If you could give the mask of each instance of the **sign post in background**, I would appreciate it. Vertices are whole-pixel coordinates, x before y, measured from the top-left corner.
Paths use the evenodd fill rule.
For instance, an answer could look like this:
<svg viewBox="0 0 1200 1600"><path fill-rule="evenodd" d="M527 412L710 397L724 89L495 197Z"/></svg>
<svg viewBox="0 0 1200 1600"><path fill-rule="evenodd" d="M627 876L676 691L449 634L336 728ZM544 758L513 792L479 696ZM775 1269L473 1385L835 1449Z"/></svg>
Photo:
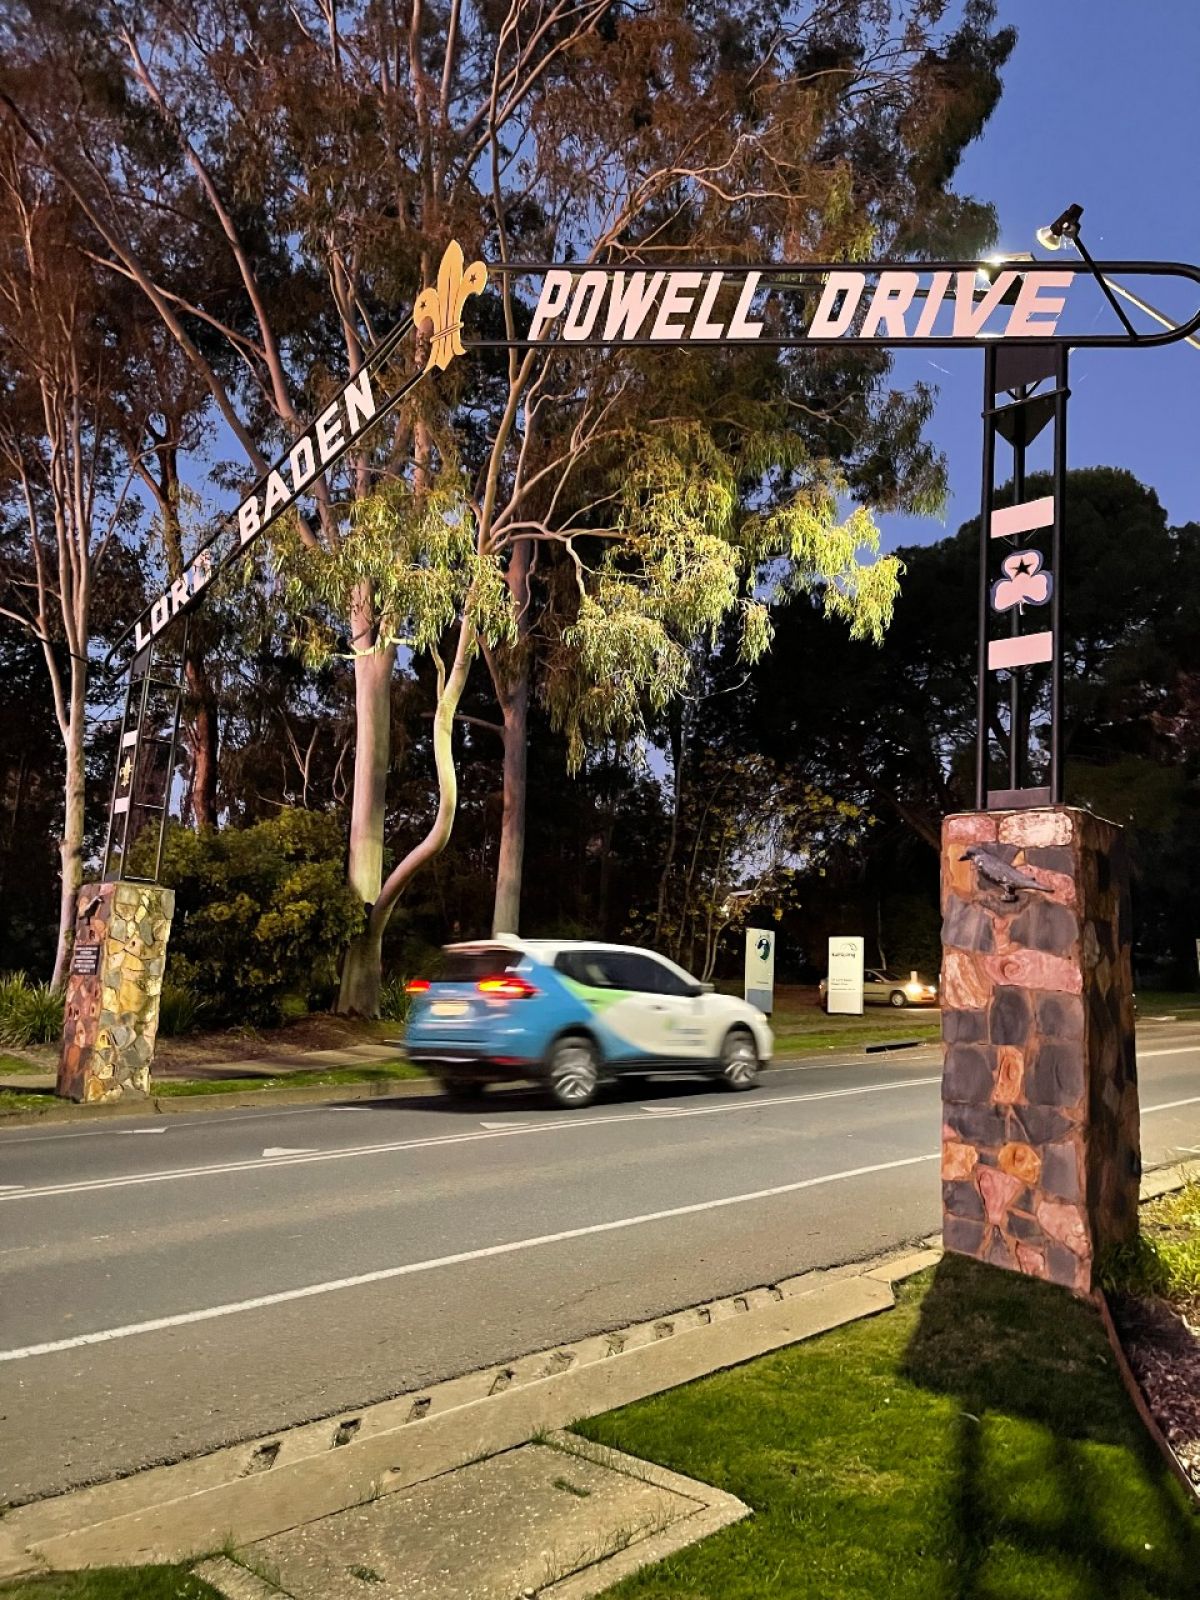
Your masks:
<svg viewBox="0 0 1200 1600"><path fill-rule="evenodd" d="M826 1009L829 1014L863 1015L864 941L862 937L835 937L828 940L828 972L826 998Z"/></svg>
<svg viewBox="0 0 1200 1600"><path fill-rule="evenodd" d="M746 933L745 962L745 1000L768 1015L773 1011L775 935L773 930L747 928Z"/></svg>

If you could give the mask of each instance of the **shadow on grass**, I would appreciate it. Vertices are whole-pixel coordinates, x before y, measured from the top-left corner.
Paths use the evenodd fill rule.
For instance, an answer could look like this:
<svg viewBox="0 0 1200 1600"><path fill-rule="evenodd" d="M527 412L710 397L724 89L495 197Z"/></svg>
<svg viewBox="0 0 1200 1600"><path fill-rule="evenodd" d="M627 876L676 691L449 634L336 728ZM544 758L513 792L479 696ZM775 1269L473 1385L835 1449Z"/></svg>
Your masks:
<svg viewBox="0 0 1200 1600"><path fill-rule="evenodd" d="M908 1382L954 1402L958 1410L944 1447L945 1494L956 1558L943 1600L995 1600L998 1595L1049 1596L1186 1600L1200 1595L1200 1523L1143 1429L1119 1379L1096 1309L1066 1291L956 1256L947 1256L934 1273L900 1369Z"/></svg>

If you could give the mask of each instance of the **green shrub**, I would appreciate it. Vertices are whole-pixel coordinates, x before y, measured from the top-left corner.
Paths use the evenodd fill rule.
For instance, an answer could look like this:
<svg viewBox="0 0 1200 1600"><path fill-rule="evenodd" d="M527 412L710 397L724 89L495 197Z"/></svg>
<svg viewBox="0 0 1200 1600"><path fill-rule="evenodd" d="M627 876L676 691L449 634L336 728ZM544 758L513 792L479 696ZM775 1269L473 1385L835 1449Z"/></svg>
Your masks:
<svg viewBox="0 0 1200 1600"><path fill-rule="evenodd" d="M219 1025L247 1022L269 1025L279 1021L287 995L306 997L331 990L346 942L362 928L364 913L360 898L344 883L344 839L333 815L286 808L279 815L248 828L196 833L177 826L168 830L161 879L177 893L168 960L170 981L202 998L208 1020Z"/></svg>
<svg viewBox="0 0 1200 1600"><path fill-rule="evenodd" d="M412 999L407 992L405 978L393 977L384 980L381 987L379 1015L381 1019L397 1023L406 1022Z"/></svg>
<svg viewBox="0 0 1200 1600"><path fill-rule="evenodd" d="M199 1025L205 1008L198 996L187 986L172 982L164 982L160 998L158 1032L161 1036L174 1037L194 1032Z"/></svg>
<svg viewBox="0 0 1200 1600"><path fill-rule="evenodd" d="M0 1045L21 1047L55 1041L60 1037L63 1023L63 993L47 983L30 983L25 972L15 972L0 977Z"/></svg>

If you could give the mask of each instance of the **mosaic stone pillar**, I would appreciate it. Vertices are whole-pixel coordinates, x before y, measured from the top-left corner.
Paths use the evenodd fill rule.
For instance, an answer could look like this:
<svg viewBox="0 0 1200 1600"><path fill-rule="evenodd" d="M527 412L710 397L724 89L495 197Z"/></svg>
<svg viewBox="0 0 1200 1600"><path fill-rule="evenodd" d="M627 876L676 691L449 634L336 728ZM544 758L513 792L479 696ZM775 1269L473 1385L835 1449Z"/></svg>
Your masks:
<svg viewBox="0 0 1200 1600"><path fill-rule="evenodd" d="M83 885L79 897L71 971L67 985L57 1094L76 1101L94 1102L146 1096L150 1091L150 1076L168 939L174 906L174 891L157 885L121 882Z"/></svg>
<svg viewBox="0 0 1200 1600"><path fill-rule="evenodd" d="M962 814L946 818L942 830L943 1233L945 1248L1088 1293L1098 1250L1136 1235L1140 1167L1139 1111L1135 1061L1128 864L1122 830L1079 809L1057 807L1024 811Z"/></svg>

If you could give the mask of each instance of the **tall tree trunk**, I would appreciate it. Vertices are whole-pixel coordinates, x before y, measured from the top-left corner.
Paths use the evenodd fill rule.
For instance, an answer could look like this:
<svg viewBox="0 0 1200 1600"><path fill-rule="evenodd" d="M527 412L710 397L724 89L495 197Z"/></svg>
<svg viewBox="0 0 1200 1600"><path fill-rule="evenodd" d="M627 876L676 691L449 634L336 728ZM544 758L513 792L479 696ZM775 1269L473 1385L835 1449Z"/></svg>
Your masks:
<svg viewBox="0 0 1200 1600"><path fill-rule="evenodd" d="M489 658L495 690L503 713L503 806L493 919L493 934L518 934L519 929L526 827L528 720L531 672L528 645L530 592L529 583L531 548L529 540L515 541L505 576L515 608L520 642L515 652Z"/></svg>
<svg viewBox="0 0 1200 1600"><path fill-rule="evenodd" d="M667 849L660 875L653 937L655 948L661 948L668 887L675 870L675 860L678 843L683 804L687 742L686 707L678 701L673 701L668 712L673 779L671 824Z"/></svg>
<svg viewBox="0 0 1200 1600"><path fill-rule="evenodd" d="M380 993L380 963L382 938L400 895L417 872L443 850L451 835L457 807L457 779L453 754L453 731L455 718L468 675L474 638L470 623L462 622L452 668L447 677L438 658L439 688L433 722L432 739L438 787L438 810L426 836L392 869L369 908L366 929L349 947L343 973L338 1009L344 1014L378 1016Z"/></svg>
<svg viewBox="0 0 1200 1600"><path fill-rule="evenodd" d="M67 725L63 730L65 751L64 814L60 844L61 880L59 932L52 981L55 988L65 984L70 962L79 889L82 881L82 855L85 813L85 773L84 740L87 682L87 664L73 658L71 662L70 690Z"/></svg>
<svg viewBox="0 0 1200 1600"><path fill-rule="evenodd" d="M509 687L502 702L504 728L503 743L503 806L493 918L493 934L519 933L526 823L529 671L527 662L522 664L518 681Z"/></svg>
<svg viewBox="0 0 1200 1600"><path fill-rule="evenodd" d="M192 819L196 831L217 827L217 795L219 722L217 701L207 674L201 649L189 639L184 669L189 707L188 736L193 758L190 792Z"/></svg>
<svg viewBox="0 0 1200 1600"><path fill-rule="evenodd" d="M372 1016L378 1012L381 971L382 928L373 933L371 913L381 893L387 780L390 757L391 691L395 654L391 647L374 654L359 654L354 661L356 717L356 735L347 881L367 906L368 922L365 931L349 943L344 960L337 1009L339 1013Z"/></svg>

